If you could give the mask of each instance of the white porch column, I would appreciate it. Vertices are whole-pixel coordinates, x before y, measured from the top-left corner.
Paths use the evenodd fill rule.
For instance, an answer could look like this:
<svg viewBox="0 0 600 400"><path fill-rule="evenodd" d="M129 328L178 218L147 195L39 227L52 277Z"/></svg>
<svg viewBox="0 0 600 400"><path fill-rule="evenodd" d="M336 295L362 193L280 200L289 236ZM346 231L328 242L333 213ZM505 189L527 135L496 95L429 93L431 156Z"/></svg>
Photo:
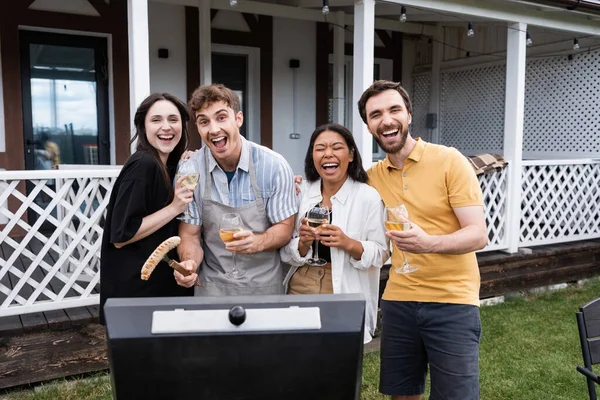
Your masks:
<svg viewBox="0 0 600 400"><path fill-rule="evenodd" d="M352 128L355 139L362 158L365 169L368 169L372 164L372 136L368 131L359 114L355 107L363 92L373 81L374 45L374 28L375 0L355 0L354 15L354 45L353 68L353 87Z"/></svg>
<svg viewBox="0 0 600 400"><path fill-rule="evenodd" d="M526 60L526 37L527 23L509 23L507 37L506 93L505 100L504 143L504 157L508 162L506 213L505 231L508 243L508 252L513 253L518 251L520 232L520 218L522 163L522 154L525 84Z"/></svg>
<svg viewBox="0 0 600 400"><path fill-rule="evenodd" d="M430 136L429 140L433 143L439 144L441 138L440 131L440 103L441 81L441 64L443 56L443 48L444 38L443 27L439 22L436 27L436 32L433 38L432 51L432 62L430 88L429 105L429 114L435 114L437 123L436 128L430 130Z"/></svg>
<svg viewBox="0 0 600 400"><path fill-rule="evenodd" d="M199 40L200 46L199 52L200 56L200 85L212 84L212 73L211 64L212 60L211 39L211 24L210 1L202 0L198 0L199 16L199 26L200 36Z"/></svg>
<svg viewBox="0 0 600 400"><path fill-rule="evenodd" d="M149 40L148 5L148 0L128 0L128 25L129 67L130 101L130 120L133 124L133 119L137 108L140 104L150 93ZM134 152L135 146L133 142L130 152ZM131 129L131 137L135 133L134 129Z"/></svg>
<svg viewBox="0 0 600 400"><path fill-rule="evenodd" d="M414 97L413 88L413 76L414 70L416 63L416 42L411 39L407 39L406 36L403 40L402 51L402 85L408 92L411 99Z"/></svg>
<svg viewBox="0 0 600 400"><path fill-rule="evenodd" d="M343 27L345 22L345 14L343 11L335 12L335 18L336 22L339 26L333 25L333 32L334 35L333 44L333 122L345 125L344 117L345 113L344 89L345 83L344 76L345 54L345 32Z"/></svg>

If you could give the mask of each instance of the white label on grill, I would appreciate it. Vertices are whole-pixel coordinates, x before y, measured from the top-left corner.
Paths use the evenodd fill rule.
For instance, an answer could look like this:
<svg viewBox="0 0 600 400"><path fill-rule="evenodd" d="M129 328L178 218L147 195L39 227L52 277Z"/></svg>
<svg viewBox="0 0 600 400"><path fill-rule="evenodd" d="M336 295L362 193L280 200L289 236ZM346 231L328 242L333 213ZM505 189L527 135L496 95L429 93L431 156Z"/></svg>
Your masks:
<svg viewBox="0 0 600 400"><path fill-rule="evenodd" d="M156 334L211 332L238 332L261 331L280 331L321 329L320 307L303 307L294 306L287 308L246 309L246 320L237 327L229 321L229 309L207 310L189 310L179 309L168 311L154 311L153 316L151 333Z"/></svg>

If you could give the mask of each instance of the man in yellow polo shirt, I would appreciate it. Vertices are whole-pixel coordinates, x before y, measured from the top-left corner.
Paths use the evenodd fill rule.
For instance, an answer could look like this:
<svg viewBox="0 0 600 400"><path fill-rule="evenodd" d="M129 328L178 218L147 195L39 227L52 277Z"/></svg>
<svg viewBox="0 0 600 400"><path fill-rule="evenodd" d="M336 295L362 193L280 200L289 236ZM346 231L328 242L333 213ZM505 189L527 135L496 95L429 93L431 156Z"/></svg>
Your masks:
<svg viewBox="0 0 600 400"><path fill-rule="evenodd" d="M414 272L406 274L395 273L392 267L381 304L382 327L380 392L393 396L392 400L420 400L424 391L428 364L431 375L431 400L470 400L479 399L478 357L481 326L479 315L479 297L480 277L475 251L487 245L487 235L481 191L475 173L464 156L456 149L429 143L410 135L409 128L412 118L412 106L408 95L398 82L376 81L363 94L358 103L359 112L368 129L388 157L369 168L369 184L376 188L387 206L405 204L411 220L411 229L407 231L388 231L387 235L398 249L405 251L409 263L420 268ZM402 265L402 254L398 251L392 251L392 266Z"/></svg>

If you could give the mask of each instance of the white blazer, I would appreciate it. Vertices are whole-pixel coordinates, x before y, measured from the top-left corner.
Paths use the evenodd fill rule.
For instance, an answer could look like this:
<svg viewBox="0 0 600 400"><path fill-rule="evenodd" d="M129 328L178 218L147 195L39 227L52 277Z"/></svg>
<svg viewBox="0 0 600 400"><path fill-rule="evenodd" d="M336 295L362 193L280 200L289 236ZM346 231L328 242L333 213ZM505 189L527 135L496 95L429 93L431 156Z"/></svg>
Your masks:
<svg viewBox="0 0 600 400"><path fill-rule="evenodd" d="M348 178L337 193L331 197L332 209L332 225L336 225L349 237L361 242L364 250L360 260L353 259L349 253L337 248L331 248L332 279L334 293L360 293L365 297L366 303L365 328L365 343L369 343L376 328L379 290L380 269L389 256L389 242L385 235L384 218L384 205L377 191L368 185ZM300 256L298 249L299 239L299 228L303 217L309 209L322 201L321 189L321 180L306 185L301 192L300 206L292 241L280 250L281 259L292 266L284 280L286 291L289 281L299 266L303 266L312 255L310 250L305 257Z"/></svg>

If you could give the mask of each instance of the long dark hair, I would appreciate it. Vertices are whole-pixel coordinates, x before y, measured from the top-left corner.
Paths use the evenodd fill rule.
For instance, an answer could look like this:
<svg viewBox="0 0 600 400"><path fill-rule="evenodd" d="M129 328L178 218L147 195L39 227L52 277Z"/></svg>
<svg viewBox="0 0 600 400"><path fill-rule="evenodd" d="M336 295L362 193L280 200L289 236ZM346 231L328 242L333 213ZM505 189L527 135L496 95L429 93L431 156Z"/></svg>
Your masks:
<svg viewBox="0 0 600 400"><path fill-rule="evenodd" d="M353 156L353 161L350 162L348 166L348 176L354 180L359 182L366 183L368 176L362 165L362 160L352 134L347 128L339 124L334 123L322 125L316 128L311 137L305 160L305 172L306 180L310 182L316 182L320 177L315 166L313 156L313 149L315 141L320 134L326 131L332 131L338 133L343 137L350 152Z"/></svg>
<svg viewBox="0 0 600 400"><path fill-rule="evenodd" d="M172 201L173 193L171 180L168 169L175 169L182 155L187 147L189 139L188 125L189 115L186 105L176 97L168 93L153 93L143 100L137 109L134 117L135 133L131 140L130 144L137 140L137 145L136 150L145 152L151 155L160 166L164 180L169 190L169 201ZM165 100L171 102L178 110L180 114L182 122L182 132L180 141L169 155L167 160L166 167L162 162L157 151L148 141L145 126L145 119L148 112L154 103L161 100Z"/></svg>

